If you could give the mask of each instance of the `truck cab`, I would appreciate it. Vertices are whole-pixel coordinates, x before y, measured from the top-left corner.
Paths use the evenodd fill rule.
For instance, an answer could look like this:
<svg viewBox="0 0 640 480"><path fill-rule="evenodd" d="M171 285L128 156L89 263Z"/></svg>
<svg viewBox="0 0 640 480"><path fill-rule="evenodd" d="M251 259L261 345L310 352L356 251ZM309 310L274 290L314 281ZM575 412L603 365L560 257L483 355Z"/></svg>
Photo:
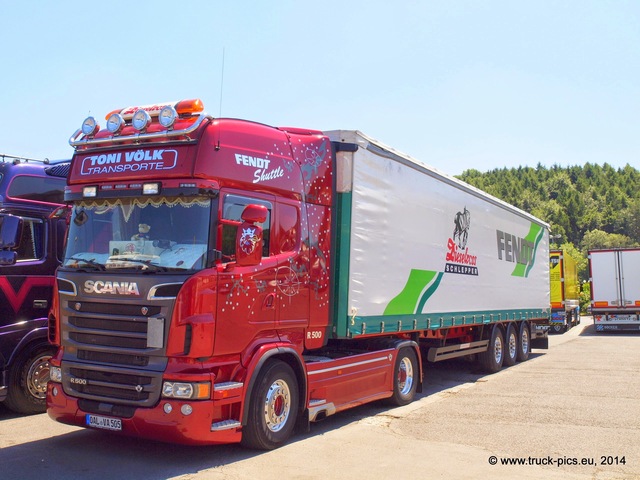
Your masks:
<svg viewBox="0 0 640 480"><path fill-rule="evenodd" d="M7 408L19 413L40 413L45 411L46 384L49 376L49 360L55 350L47 341L47 316L51 305L55 270L59 264L62 256L66 223L65 218L51 214L62 207L64 188L69 167L69 162L52 163L10 156L0 156L0 399Z"/></svg>

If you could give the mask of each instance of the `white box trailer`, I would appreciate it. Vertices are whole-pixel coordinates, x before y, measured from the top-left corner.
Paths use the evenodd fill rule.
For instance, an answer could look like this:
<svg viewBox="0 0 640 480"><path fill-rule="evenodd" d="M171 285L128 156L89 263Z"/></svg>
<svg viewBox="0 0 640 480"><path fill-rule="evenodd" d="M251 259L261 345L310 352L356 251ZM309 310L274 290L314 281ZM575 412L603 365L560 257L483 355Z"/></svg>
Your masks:
<svg viewBox="0 0 640 480"><path fill-rule="evenodd" d="M589 260L591 295L591 308L596 332L629 330L634 331L640 331L640 249L636 248L628 249L602 249L589 251Z"/></svg>
<svg viewBox="0 0 640 480"><path fill-rule="evenodd" d="M338 259L338 320L336 327L339 336L350 338L393 331L430 331L429 338L420 341L430 345L429 360L447 359L462 354L455 342L456 337L469 339L463 346L474 346L478 326L503 322L506 330L509 321L525 321L530 325L533 339L539 336L541 349L548 345L547 333L550 310L548 225L535 217L467 184L381 144L357 131L331 131L326 133L332 141L358 145L357 149L337 152L337 192L339 196L340 225Z"/></svg>

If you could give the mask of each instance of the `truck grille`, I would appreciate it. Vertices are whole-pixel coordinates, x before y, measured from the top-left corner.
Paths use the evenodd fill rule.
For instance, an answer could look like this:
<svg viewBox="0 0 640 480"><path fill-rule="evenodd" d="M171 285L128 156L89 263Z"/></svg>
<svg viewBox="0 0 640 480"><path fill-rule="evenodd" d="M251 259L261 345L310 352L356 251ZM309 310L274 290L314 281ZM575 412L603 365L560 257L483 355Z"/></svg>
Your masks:
<svg viewBox="0 0 640 480"><path fill-rule="evenodd" d="M133 404L139 406L149 406L154 404L158 401L161 388L162 376L160 372L145 372L144 374L134 373L121 369L93 366L90 370L84 366L68 362L63 364L63 382L65 391L74 396L91 400L97 400L118 403Z"/></svg>
<svg viewBox="0 0 640 480"><path fill-rule="evenodd" d="M114 405L127 405L135 407L151 406L159 401L162 384L162 373L167 363L165 342L166 320L171 314L171 301L152 304L135 304L123 302L83 302L76 298L63 302L63 332L62 345L66 347L65 360L62 364L64 389L71 395L89 401Z"/></svg>
<svg viewBox="0 0 640 480"><path fill-rule="evenodd" d="M69 327L68 339L78 350L85 360L99 361L105 363L136 366L141 366L150 363L142 361L140 357L157 356L164 356L165 317L160 306L137 305L117 303L78 302L69 301L66 308L71 314L66 318Z"/></svg>

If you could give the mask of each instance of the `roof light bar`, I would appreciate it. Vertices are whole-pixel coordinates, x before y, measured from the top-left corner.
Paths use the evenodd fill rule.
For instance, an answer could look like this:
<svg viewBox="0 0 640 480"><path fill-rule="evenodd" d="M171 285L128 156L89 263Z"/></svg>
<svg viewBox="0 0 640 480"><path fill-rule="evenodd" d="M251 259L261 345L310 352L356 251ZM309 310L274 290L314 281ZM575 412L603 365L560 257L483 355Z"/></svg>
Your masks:
<svg viewBox="0 0 640 480"><path fill-rule="evenodd" d="M69 144L74 147L91 144L92 145L107 144L125 141L135 135L127 134L123 136L118 136L130 122L134 129L138 132L135 136L136 140L174 137L180 135L186 136L196 130L207 120L213 119L204 112L204 103L199 99L190 99L177 102L169 102L143 106L128 107L111 111L105 118L107 122L106 129L113 135L107 136L103 132L95 137L100 131L100 127L93 117L89 117L83 122L82 126L69 140ZM165 129L161 132L156 128L150 132L146 131L155 120ZM192 120L179 123L179 120L192 118ZM183 126L175 130L176 123Z"/></svg>

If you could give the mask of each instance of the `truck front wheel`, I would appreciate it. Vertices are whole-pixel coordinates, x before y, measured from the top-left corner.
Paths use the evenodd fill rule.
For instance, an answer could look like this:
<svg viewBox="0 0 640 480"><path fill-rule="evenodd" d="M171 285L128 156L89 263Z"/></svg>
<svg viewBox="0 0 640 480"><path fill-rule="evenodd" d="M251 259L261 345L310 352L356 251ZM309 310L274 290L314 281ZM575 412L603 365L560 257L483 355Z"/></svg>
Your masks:
<svg viewBox="0 0 640 480"><path fill-rule="evenodd" d="M56 350L48 345L41 345L22 352L17 358L10 372L9 389L4 403L6 407L18 413L28 414L43 413L46 409L46 389L49 378L50 361Z"/></svg>
<svg viewBox="0 0 640 480"><path fill-rule="evenodd" d="M387 401L388 404L399 406L407 405L414 400L416 392L419 372L417 358L415 351L411 348L406 347L399 350L396 359L394 371L393 395Z"/></svg>
<svg viewBox="0 0 640 480"><path fill-rule="evenodd" d="M251 448L265 450L270 450L278 447L285 443L292 433L295 426L298 411L299 397L298 386L295 374L290 366L281 361L270 361L259 373L249 404L249 411L247 423L243 428L242 439L242 445Z"/></svg>

